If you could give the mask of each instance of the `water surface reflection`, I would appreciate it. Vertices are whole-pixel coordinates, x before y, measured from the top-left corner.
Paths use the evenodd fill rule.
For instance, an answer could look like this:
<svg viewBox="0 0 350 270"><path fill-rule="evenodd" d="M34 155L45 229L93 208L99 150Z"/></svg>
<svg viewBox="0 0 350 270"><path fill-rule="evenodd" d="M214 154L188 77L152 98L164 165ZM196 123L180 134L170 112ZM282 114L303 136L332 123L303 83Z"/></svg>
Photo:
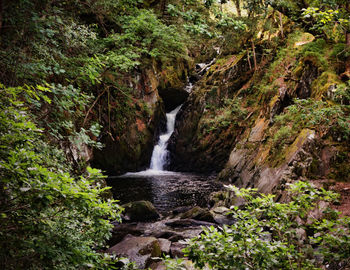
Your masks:
<svg viewBox="0 0 350 270"><path fill-rule="evenodd" d="M193 206L197 205L202 207L207 206L209 193L222 189L222 184L215 181L214 182L215 176L207 176L195 174L170 172L162 171L161 172L149 170L148 171L136 173L129 173L125 175L116 177L109 177L107 180L108 185L112 187L114 198L120 200L121 204L139 200L146 200L151 201L158 210L162 213L166 213L177 207L184 206Z"/></svg>

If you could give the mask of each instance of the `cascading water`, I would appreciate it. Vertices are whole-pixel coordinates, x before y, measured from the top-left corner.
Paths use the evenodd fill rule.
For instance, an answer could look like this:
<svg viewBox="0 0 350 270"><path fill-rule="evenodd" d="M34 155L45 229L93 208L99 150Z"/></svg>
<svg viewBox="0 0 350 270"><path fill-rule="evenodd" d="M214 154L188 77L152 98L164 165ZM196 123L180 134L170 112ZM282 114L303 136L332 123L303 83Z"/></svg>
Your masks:
<svg viewBox="0 0 350 270"><path fill-rule="evenodd" d="M167 148L169 140L174 131L176 117L182 105L172 111L166 114L167 126L166 132L161 134L156 145L154 146L149 169L137 172L130 172L120 176L107 178L108 185L112 186L112 191L116 199L120 200L121 204L133 201L146 200L152 202L157 209L162 213L168 213L177 207L198 205L203 207L207 206L209 194L222 189L222 184L212 180L216 179L208 176L197 175L190 173L173 172L164 170L169 160L169 152ZM208 63L198 64L197 73L200 78L203 74L215 61ZM184 90L191 94L195 81L189 79L187 84Z"/></svg>
<svg viewBox="0 0 350 270"><path fill-rule="evenodd" d="M156 171L163 171L163 169L167 162L168 158L168 152L167 148L168 142L173 132L174 132L176 116L180 109L182 105L181 105L177 107L177 108L170 112L166 114L167 125L167 129L166 133L160 135L158 143L154 147L151 160L150 169Z"/></svg>

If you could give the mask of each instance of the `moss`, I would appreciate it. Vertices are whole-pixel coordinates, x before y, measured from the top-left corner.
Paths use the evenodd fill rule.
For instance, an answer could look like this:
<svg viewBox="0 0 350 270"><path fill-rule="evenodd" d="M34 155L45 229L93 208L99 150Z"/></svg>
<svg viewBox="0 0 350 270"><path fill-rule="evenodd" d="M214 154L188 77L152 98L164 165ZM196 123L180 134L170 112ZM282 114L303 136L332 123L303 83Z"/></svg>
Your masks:
<svg viewBox="0 0 350 270"><path fill-rule="evenodd" d="M276 149L276 147L272 142L271 144L269 162L272 167L278 167L285 163L290 161L297 152L303 145L306 141L310 135L314 134L314 131L313 131L309 129L302 129L298 136L290 146L283 148L284 143L283 145L281 142L278 148L280 149Z"/></svg>
<svg viewBox="0 0 350 270"><path fill-rule="evenodd" d="M271 100L269 104L270 109L272 109L279 100L279 95L275 95Z"/></svg>
<svg viewBox="0 0 350 270"><path fill-rule="evenodd" d="M323 39L316 39L314 41L304 45L302 50L300 51L299 55L301 56L300 63L302 64L308 61L310 61L313 65L318 67L322 69L323 70L327 70L328 66L328 62L326 58L326 52L328 48L328 46L325 40Z"/></svg>
<svg viewBox="0 0 350 270"><path fill-rule="evenodd" d="M285 158L287 162L291 160L294 155L306 141L310 135L314 134L314 131L313 131L309 129L303 129L295 140L293 144L285 150Z"/></svg>
<svg viewBox="0 0 350 270"><path fill-rule="evenodd" d="M321 161L317 158L313 158L309 168L308 171L308 177L313 178L317 178L319 174L320 162Z"/></svg>
<svg viewBox="0 0 350 270"><path fill-rule="evenodd" d="M315 100L319 100L325 97L326 97L327 93L331 87L333 87L337 85L342 84L342 82L338 76L337 74L336 74L332 71L325 71L313 82L312 87L312 92L311 97L317 99Z"/></svg>
<svg viewBox="0 0 350 270"><path fill-rule="evenodd" d="M348 152L345 148L344 150L338 152L334 159L334 165L331 173L329 176L333 178L338 181L349 182L350 182L350 157Z"/></svg>

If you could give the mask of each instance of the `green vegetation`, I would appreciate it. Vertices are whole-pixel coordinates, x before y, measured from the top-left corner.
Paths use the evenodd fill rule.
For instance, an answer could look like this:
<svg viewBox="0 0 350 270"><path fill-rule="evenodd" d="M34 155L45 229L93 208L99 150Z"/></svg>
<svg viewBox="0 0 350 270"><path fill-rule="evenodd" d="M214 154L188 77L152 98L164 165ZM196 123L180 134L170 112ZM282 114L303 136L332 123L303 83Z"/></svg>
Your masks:
<svg viewBox="0 0 350 270"><path fill-rule="evenodd" d="M13 88L6 88L1 85L0 141L1 147L0 154L1 158L0 211L1 226L0 231L0 264L3 269L74 269L88 267L103 268L108 264L109 258L97 252L105 243L110 234L111 225L109 219L120 220L121 208L111 199L102 199L106 190L101 181L103 177L100 171L88 167L84 173L78 176L71 173L72 169L62 150L49 144L45 138L42 130L31 120L32 116L27 106L32 104L30 100L43 98L49 103L51 102L41 90L50 91L42 87L30 88L19 87ZM23 97L28 99L23 101Z"/></svg>
<svg viewBox="0 0 350 270"><path fill-rule="evenodd" d="M184 249L186 256L194 262L198 269L203 269L205 265L213 269L322 269L323 264L337 267L337 265L347 265L350 254L350 245L349 228L350 221L348 217L340 217L339 213L327 207L320 208L320 202L333 202L338 198L337 194L323 189L318 189L308 183L299 181L289 187L288 192L289 201L285 203L275 202L275 195L258 194L256 189L239 189L233 186L228 187L238 196L246 201L242 207L233 206L230 213L236 221L234 225L217 228L211 227L204 229L204 233L188 241L188 246ZM178 268L174 267L174 261L170 261L171 269L181 269L181 261L177 262ZM318 209L323 214L316 214ZM310 216L310 212L316 213Z"/></svg>
<svg viewBox="0 0 350 270"><path fill-rule="evenodd" d="M199 108L188 120L198 124L194 130L189 122L186 132L194 154L209 153L209 163L220 162L224 164L233 148L248 149L250 154L258 153L251 165L252 172L262 162L267 166L280 165L299 136L311 131L332 149L326 176L338 180L346 180L350 173L348 147L350 140L350 45L349 0L267 0L205 0L136 0L0 0L0 265L0 269L109 269L118 260L104 254L114 221L120 222L122 208L110 198L102 172L89 166L93 155L100 155L101 163L110 163L117 173L145 166L131 158L146 159L158 125L164 119L164 106L159 94L162 89L181 89L194 72L195 64L218 58L202 77L189 108ZM275 195L263 195L254 190L230 188L247 201L242 208L233 207L230 213L237 222L231 226L205 229L203 234L189 241L185 253L201 270L205 265L217 269L318 269L327 264L335 267L349 264L349 218L341 218L337 212L327 209L320 218L311 219L306 216L322 201L334 202L336 194L299 181L289 189L289 202L275 202ZM168 269L183 269L185 264L180 260L168 260ZM107 151L118 157L102 159ZM248 141L256 121L255 138ZM318 161L313 161L314 171L318 171ZM207 158L199 157L198 164ZM223 151L217 154L209 151Z"/></svg>

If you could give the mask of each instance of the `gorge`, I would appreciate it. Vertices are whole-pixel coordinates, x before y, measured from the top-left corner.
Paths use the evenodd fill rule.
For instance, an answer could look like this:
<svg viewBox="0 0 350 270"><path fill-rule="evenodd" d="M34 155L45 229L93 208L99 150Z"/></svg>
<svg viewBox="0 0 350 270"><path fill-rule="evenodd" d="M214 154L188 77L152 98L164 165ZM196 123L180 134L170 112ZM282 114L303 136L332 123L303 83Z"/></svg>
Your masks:
<svg viewBox="0 0 350 270"><path fill-rule="evenodd" d="M164 270L225 269L256 270L279 269L313 269L344 270L350 268L350 17L350 4L343 0L267 0L136 0L1 0L0 8L0 269L118 269L123 270L150 269Z"/></svg>

